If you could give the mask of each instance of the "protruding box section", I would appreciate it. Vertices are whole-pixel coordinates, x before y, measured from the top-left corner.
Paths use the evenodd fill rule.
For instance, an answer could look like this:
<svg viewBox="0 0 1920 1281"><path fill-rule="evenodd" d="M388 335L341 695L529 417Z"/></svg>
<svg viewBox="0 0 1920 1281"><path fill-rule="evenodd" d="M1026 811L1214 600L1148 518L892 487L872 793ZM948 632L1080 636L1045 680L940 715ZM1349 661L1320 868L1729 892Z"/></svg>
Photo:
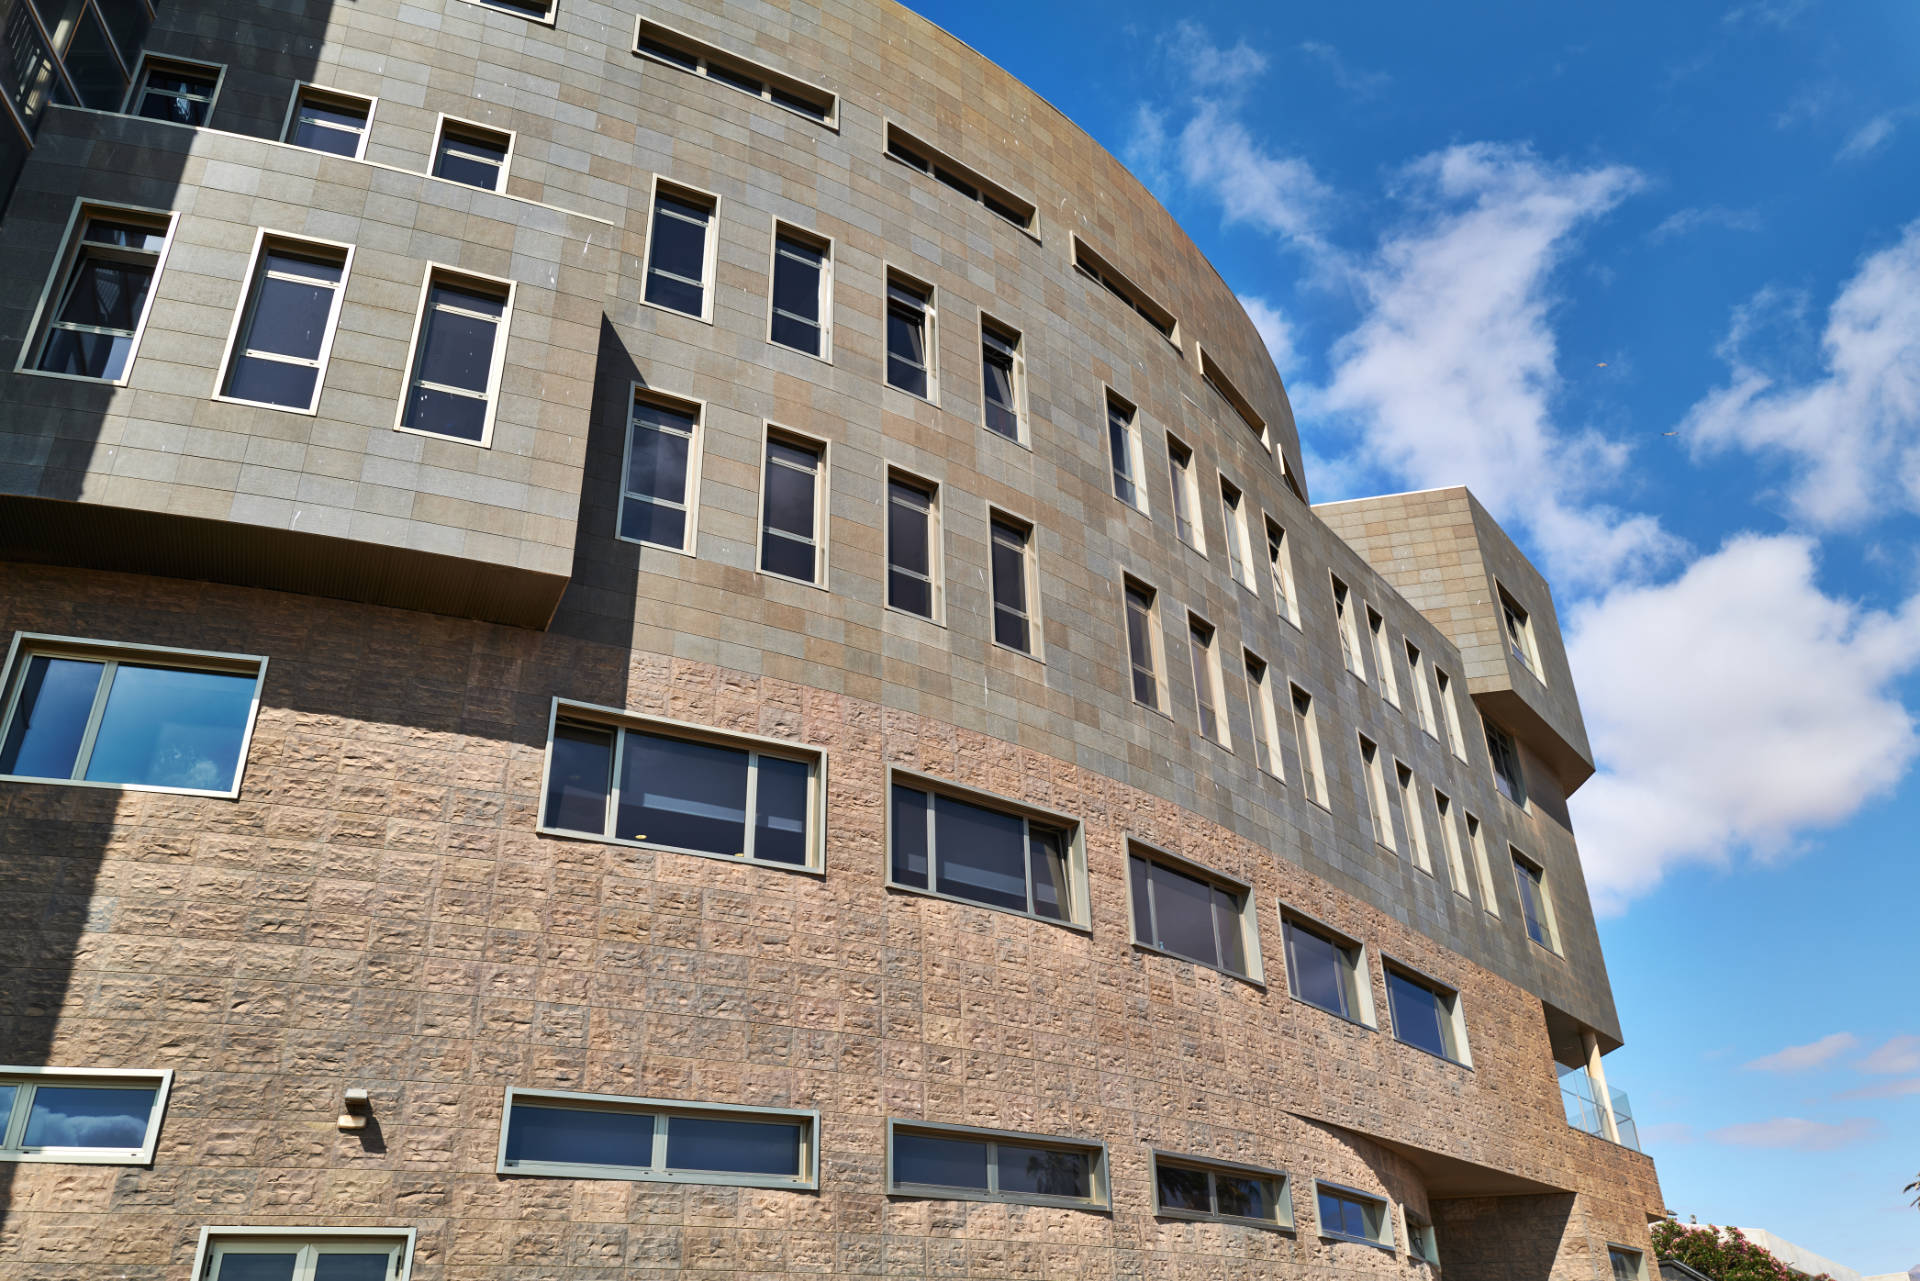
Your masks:
<svg viewBox="0 0 1920 1281"><path fill-rule="evenodd" d="M1594 765L1548 584L1473 495L1463 487L1319 504L1314 511L1412 604L1423 612L1460 650L1470 694L1490 717L1523 741L1550 767L1565 793L1573 791L1593 773Z"/></svg>

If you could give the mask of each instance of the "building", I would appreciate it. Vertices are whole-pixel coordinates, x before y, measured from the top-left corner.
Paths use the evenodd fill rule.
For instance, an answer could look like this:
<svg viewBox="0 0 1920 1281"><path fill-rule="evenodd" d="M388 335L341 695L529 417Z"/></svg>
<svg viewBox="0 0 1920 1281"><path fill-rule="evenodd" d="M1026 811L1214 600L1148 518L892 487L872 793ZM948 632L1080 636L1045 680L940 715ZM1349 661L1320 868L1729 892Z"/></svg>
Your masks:
<svg viewBox="0 0 1920 1281"><path fill-rule="evenodd" d="M0 1047L0 1279L155 1281L727 1277L1392 1277L1442 1264L1448 1278L1642 1278L1658 1182L1605 1082L1602 1056L1622 1040L1564 800L1593 770L1548 585L1464 489L1311 506L1286 392L1231 291L1148 192L1070 122L974 51L890 2L609 4L599 0L10 1L8 204L0 232L0 630L9 640L0 727Z"/></svg>

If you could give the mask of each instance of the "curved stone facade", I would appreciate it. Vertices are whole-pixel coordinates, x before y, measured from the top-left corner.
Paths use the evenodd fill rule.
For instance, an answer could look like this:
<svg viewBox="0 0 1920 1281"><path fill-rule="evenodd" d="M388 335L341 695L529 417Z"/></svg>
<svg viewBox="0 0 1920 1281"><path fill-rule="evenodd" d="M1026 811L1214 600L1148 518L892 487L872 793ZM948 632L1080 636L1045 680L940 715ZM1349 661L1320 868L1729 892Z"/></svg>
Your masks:
<svg viewBox="0 0 1920 1281"><path fill-rule="evenodd" d="M1569 1126L1554 1066L1589 1067L1621 1038L1563 800L1592 769L1547 585L1463 489L1310 507L1286 393L1231 291L1152 197L1075 126L979 55L891 3L624 6L556 0L548 22L467 0L263 6L172 0L147 36L147 55L224 68L199 126L57 105L46 111L1 229L0 358L34 366L75 206L172 214L170 240L125 382L0 375L0 631L268 658L237 798L0 780L5 902L0 1077L10 1068L174 1069L151 1165L0 1162L0 1278L187 1278L209 1227L412 1229L412 1278L880 1275L998 1277L1384 1276L1417 1266L1407 1232L1428 1219L1448 1276L1611 1278L1608 1245L1643 1251L1659 1188L1642 1154ZM800 749L816 762L818 865L797 870L557 833L542 823L555 699ZM498 1172L508 1087L817 1112L818 1188L792 1190ZM930 778L1070 823L1078 899L1071 924L913 891L890 876L889 779ZM956 1124L1104 1143L1111 1206L1080 1208L888 1194L887 1122ZM221 397L261 236L353 248L312 413ZM485 445L397 430L433 271L512 285ZM1252 981L1136 944L1128 857L1138 847L1185 859L1245 893L1262 964ZM697 410L683 552L618 537L636 393ZM1291 1231L1156 1214L1153 1152L1286 1172ZM766 440L786 436L819 449L817 585L760 570ZM777 227L831 242L828 360L768 341ZM659 186L710 205L711 256L698 317L644 301ZM1345 1020L1295 996L1282 912L1360 945L1374 1019ZM933 495L932 617L887 607L889 476ZM1472 1066L1425 1053L1394 1034L1387 966L1456 993ZM372 100L362 156L328 155L282 142L300 83ZM1032 654L995 644L990 517L1027 528ZM931 395L888 386L888 280L931 290ZM443 116L512 136L500 192L429 176ZM986 427L981 318L1019 336L1023 439ZM1392 1248L1339 1239L1319 1217L1316 1179L1385 1201ZM1155 592L1157 708L1133 697L1127 581ZM1115 498L1108 398L1133 407L1141 507ZM1309 694L1322 750L1312 799L1287 704ZM1530 939L1514 853L1545 886L1550 947ZM1190 452L1192 540L1179 536L1169 450ZM1511 739L1516 802L1498 788L1481 715ZM1269 749L1247 686L1248 654L1278 694ZM1280 529L1294 604L1281 607L1262 545ZM635 50L648 31L697 53L692 71ZM1197 692L1189 622L1208 633L1219 674ZM368 1128L336 1128L345 1090L369 1091ZM1345 590L1358 677L1344 659L1333 584ZM1370 803L1360 740L1377 753L1384 793ZM1022 229L980 199L983 192L1034 212ZM1250 535L1234 553L1223 481Z"/></svg>

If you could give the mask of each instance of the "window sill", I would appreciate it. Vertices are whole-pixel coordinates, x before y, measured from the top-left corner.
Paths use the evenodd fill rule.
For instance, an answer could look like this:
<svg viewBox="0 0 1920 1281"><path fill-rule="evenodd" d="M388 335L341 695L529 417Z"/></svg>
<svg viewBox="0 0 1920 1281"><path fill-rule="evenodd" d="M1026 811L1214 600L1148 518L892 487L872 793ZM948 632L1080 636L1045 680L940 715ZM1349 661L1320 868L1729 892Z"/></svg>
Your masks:
<svg viewBox="0 0 1920 1281"><path fill-rule="evenodd" d="M1298 1234L1293 1224L1155 1206L1154 1217L1186 1221L1220 1223L1225 1225L1246 1227L1293 1236Z"/></svg>
<svg viewBox="0 0 1920 1281"><path fill-rule="evenodd" d="M990 647L1040 664L1045 667L1045 659L1039 652L1019 649L996 640L989 640Z"/></svg>
<svg viewBox="0 0 1920 1281"><path fill-rule="evenodd" d="M1133 705L1141 710L1148 712L1166 721L1170 724L1179 724L1169 712L1156 705L1145 703L1134 697Z"/></svg>
<svg viewBox="0 0 1920 1281"><path fill-rule="evenodd" d="M688 547L682 546L678 547L645 540L632 538L616 532L616 541L630 545L681 556L691 559L697 559L695 551ZM697 540L697 534L690 529L689 534L690 540Z"/></svg>
<svg viewBox="0 0 1920 1281"><path fill-rule="evenodd" d="M947 629L947 625L943 617L919 613L888 603L883 608L885 613L913 620L918 623L941 629L943 631Z"/></svg>
<svg viewBox="0 0 1920 1281"><path fill-rule="evenodd" d="M1013 916L1050 926L1064 927L1074 932L1090 936L1092 932L1091 926L1074 921L1045 916L1022 910L998 906L928 888L897 882L890 875L885 884L889 890Z"/></svg>
<svg viewBox="0 0 1920 1281"><path fill-rule="evenodd" d="M918 393L886 381L883 385L887 391L896 393L907 398L936 408L940 407L937 386L932 387L927 394Z"/></svg>
<svg viewBox="0 0 1920 1281"><path fill-rule="evenodd" d="M886 1190L887 1197L950 1201L956 1200L1051 1207L1081 1210L1110 1215L1112 1211L1110 1202L1057 1196L998 1193L982 1190L906 1184L898 1185L890 1184Z"/></svg>
<svg viewBox="0 0 1920 1281"><path fill-rule="evenodd" d="M149 1166L153 1163L153 1152L139 1149L122 1149L102 1150L76 1149L62 1150L49 1150L0 1152L0 1163L30 1163L86 1165Z"/></svg>
<svg viewBox="0 0 1920 1281"><path fill-rule="evenodd" d="M643 291L640 301L642 306L668 314L699 322L709 326L713 325L710 308L705 312L697 314L645 299L643 283ZM481 0L463 0L467 3L481 4ZM712 286L706 286L706 292L710 295L712 291Z"/></svg>
<svg viewBox="0 0 1920 1281"><path fill-rule="evenodd" d="M135 359L130 355L128 361L128 373L117 380L65 373L22 366L16 366L13 372L22 375L111 388L125 387L129 385L131 369Z"/></svg>
<svg viewBox="0 0 1920 1281"><path fill-rule="evenodd" d="M756 1188L816 1192L819 1187L818 1181L772 1176L702 1172L660 1171L584 1165L545 1165L538 1163L509 1163L502 1161L497 1164L495 1174L505 1176L537 1177L668 1183L686 1185Z"/></svg>
<svg viewBox="0 0 1920 1281"><path fill-rule="evenodd" d="M1228 978L1248 985L1263 992L1267 990L1267 985L1263 977L1237 973L1197 958L1187 956L1135 939L1131 941L1134 950L1147 954L1182 962L1204 968ZM1216 1216L1202 1216L1211 1218Z"/></svg>
<svg viewBox="0 0 1920 1281"><path fill-rule="evenodd" d="M1397 1254L1397 1248L1392 1244L1366 1238L1322 1231L1319 1235L1321 1240L1329 1242L1359 1244L1391 1254Z"/></svg>
<svg viewBox="0 0 1920 1281"><path fill-rule="evenodd" d="M471 5L510 17L517 17L529 22L551 28L556 27L556 17L553 6L549 7L547 14L543 17L532 12L508 5L489 3L485 0L464 0Z"/></svg>
<svg viewBox="0 0 1920 1281"><path fill-rule="evenodd" d="M768 336L768 345L783 351L791 352L831 367L833 365L831 344L823 339L824 354L812 352L781 342Z"/></svg>
<svg viewBox="0 0 1920 1281"><path fill-rule="evenodd" d="M311 417L318 415L317 396L313 405L305 408L251 400L216 393L207 398L214 402L297 414ZM325 373L322 369L318 380L324 383ZM476 4L477 0L468 0Z"/></svg>
<svg viewBox="0 0 1920 1281"><path fill-rule="evenodd" d="M655 853L692 856L740 866L777 870L824 878L825 868L812 864L795 864L713 852L619 838L593 833L554 828L541 824L534 829L536 835L576 841L644 850Z"/></svg>
<svg viewBox="0 0 1920 1281"><path fill-rule="evenodd" d="M441 441L464 446L486 450L491 450L491 436L492 424L489 420L485 433L479 440L473 440L398 424L393 428L396 432L415 436L423 439ZM478 0L468 0L476 4Z"/></svg>
<svg viewBox="0 0 1920 1281"><path fill-rule="evenodd" d="M1363 1022L1348 1015L1320 1006L1315 1003L1290 992L1289 996L1292 1001L1332 1017L1340 1021L1369 1032L1379 1032L1377 1025Z"/></svg>
<svg viewBox="0 0 1920 1281"><path fill-rule="evenodd" d="M1474 1071L1473 1066L1469 1063L1440 1054L1436 1054L1432 1051L1404 1040L1396 1034L1394 1038L1397 1044L1407 1047L1425 1056L1470 1072Z"/></svg>
<svg viewBox="0 0 1920 1281"><path fill-rule="evenodd" d="M825 583L801 579L763 568L757 568L754 572L759 576L779 582L784 582L824 592L829 590Z"/></svg>
<svg viewBox="0 0 1920 1281"><path fill-rule="evenodd" d="M134 783L118 783L79 779L64 779L14 775L0 775L0 783L33 784L61 787L76 787L110 791L154 793L158 794L203 797L211 799L236 800L240 792L239 782L230 790L221 791Z"/></svg>
<svg viewBox="0 0 1920 1281"><path fill-rule="evenodd" d="M981 424L982 429L988 436L999 439L1028 452L1032 453L1031 435L1026 418L1020 420L1021 435L1010 437L986 425L983 420Z"/></svg>

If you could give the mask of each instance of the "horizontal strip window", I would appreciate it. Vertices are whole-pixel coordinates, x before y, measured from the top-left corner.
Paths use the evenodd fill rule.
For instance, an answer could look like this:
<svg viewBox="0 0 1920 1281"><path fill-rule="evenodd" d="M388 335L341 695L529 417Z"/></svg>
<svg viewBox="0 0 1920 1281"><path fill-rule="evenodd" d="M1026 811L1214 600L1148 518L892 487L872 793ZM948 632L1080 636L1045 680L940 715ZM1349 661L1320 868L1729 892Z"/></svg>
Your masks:
<svg viewBox="0 0 1920 1281"><path fill-rule="evenodd" d="M54 782L231 797L238 794L245 755L258 712L260 688L267 660L263 657L206 653L20 633L12 642L0 704L0 779Z"/></svg>
<svg viewBox="0 0 1920 1281"><path fill-rule="evenodd" d="M271 1227L218 1227L203 1229L192 1276L203 1281L409 1281L414 1236L412 1229L279 1226Z"/></svg>
<svg viewBox="0 0 1920 1281"><path fill-rule="evenodd" d="M809 750L664 722L627 718L606 709L556 702L549 746L540 830L555 835L586 836L656 849L816 870L820 865L822 758Z"/></svg>
<svg viewBox="0 0 1920 1281"><path fill-rule="evenodd" d="M719 1104L508 1088L497 1166L497 1173L780 1188L813 1189L818 1187L818 1112L785 1109L761 1109Z"/></svg>
<svg viewBox="0 0 1920 1281"><path fill-rule="evenodd" d="M740 56L731 54L642 17L638 23L635 51L639 55L728 86L825 125L837 128L837 96Z"/></svg>
<svg viewBox="0 0 1920 1281"><path fill-rule="evenodd" d="M1138 313L1178 349L1180 343L1177 319L1077 236L1073 240L1075 266Z"/></svg>
<svg viewBox="0 0 1920 1281"><path fill-rule="evenodd" d="M1457 991L1396 963L1386 962L1384 968L1393 1034L1401 1042L1463 1066L1471 1066L1459 995Z"/></svg>
<svg viewBox="0 0 1920 1281"><path fill-rule="evenodd" d="M1251 895L1246 885L1229 881L1183 861L1134 843L1129 857L1134 943L1241 977L1259 982L1261 974Z"/></svg>
<svg viewBox="0 0 1920 1281"><path fill-rule="evenodd" d="M1283 909L1282 922L1290 995L1340 1017L1372 1028L1374 1023L1370 984L1365 963L1365 947Z"/></svg>
<svg viewBox="0 0 1920 1281"><path fill-rule="evenodd" d="M0 1066L0 1161L76 1164L150 1165L172 1080L171 1070L131 1071Z"/></svg>
<svg viewBox="0 0 1920 1281"><path fill-rule="evenodd" d="M1202 347L1199 352L1202 371L1204 381L1229 404L1258 438L1263 448L1269 447L1265 422L1230 380L1208 352Z"/></svg>
<svg viewBox="0 0 1920 1281"><path fill-rule="evenodd" d="M911 168L936 179L967 198L983 205L998 216L1029 233L1033 231L1036 209L1032 203L1002 187L889 122L886 131L886 154Z"/></svg>
<svg viewBox="0 0 1920 1281"><path fill-rule="evenodd" d="M1290 1231L1294 1228L1289 1180L1285 1172L1157 1152L1151 1154L1154 1168L1154 1214L1159 1217L1222 1221Z"/></svg>
<svg viewBox="0 0 1920 1281"><path fill-rule="evenodd" d="M1321 1236L1325 1238L1358 1242L1389 1250L1394 1249L1394 1237L1387 1201L1347 1187L1316 1181L1316 1203Z"/></svg>
<svg viewBox="0 0 1920 1281"><path fill-rule="evenodd" d="M1044 818L934 790L911 776L898 776L891 785L889 884L1007 911L1086 927L1086 874L1077 825L1065 820Z"/></svg>
<svg viewBox="0 0 1920 1281"><path fill-rule="evenodd" d="M552 26L555 20L554 8L555 0L467 0L470 3Z"/></svg>
<svg viewBox="0 0 1920 1281"><path fill-rule="evenodd" d="M164 265L175 215L147 211L77 204L63 249L49 277L35 314L33 339L23 346L18 368L64 377L122 383L130 371L149 313L154 286Z"/></svg>
<svg viewBox="0 0 1920 1281"><path fill-rule="evenodd" d="M1105 1144L1090 1141L961 1127L888 1121L887 1195L993 1201L1107 1210L1111 1205Z"/></svg>

